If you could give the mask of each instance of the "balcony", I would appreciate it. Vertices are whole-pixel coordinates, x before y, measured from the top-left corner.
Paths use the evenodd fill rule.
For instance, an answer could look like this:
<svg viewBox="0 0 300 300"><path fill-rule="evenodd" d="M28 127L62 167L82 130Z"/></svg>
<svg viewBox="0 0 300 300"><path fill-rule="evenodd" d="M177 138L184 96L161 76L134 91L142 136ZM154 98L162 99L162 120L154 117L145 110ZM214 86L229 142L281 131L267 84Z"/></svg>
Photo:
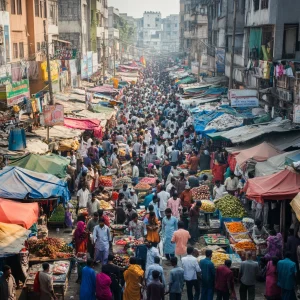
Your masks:
<svg viewBox="0 0 300 300"><path fill-rule="evenodd" d="M109 28L108 31L109 39L119 39L119 30L114 28Z"/></svg>
<svg viewBox="0 0 300 300"><path fill-rule="evenodd" d="M206 31L203 25L203 30L202 28L197 30L198 31L184 31L184 38L187 39L207 39L207 29L206 27Z"/></svg>
<svg viewBox="0 0 300 300"><path fill-rule="evenodd" d="M192 15L188 13L185 13L184 16L184 21L194 21L195 20L195 16Z"/></svg>
<svg viewBox="0 0 300 300"><path fill-rule="evenodd" d="M97 37L99 37L103 38L104 31L104 27L98 27L97 25Z"/></svg>
<svg viewBox="0 0 300 300"><path fill-rule="evenodd" d="M197 20L197 24L206 24L208 23L208 19L207 15L197 15L196 18L197 16L196 22Z"/></svg>

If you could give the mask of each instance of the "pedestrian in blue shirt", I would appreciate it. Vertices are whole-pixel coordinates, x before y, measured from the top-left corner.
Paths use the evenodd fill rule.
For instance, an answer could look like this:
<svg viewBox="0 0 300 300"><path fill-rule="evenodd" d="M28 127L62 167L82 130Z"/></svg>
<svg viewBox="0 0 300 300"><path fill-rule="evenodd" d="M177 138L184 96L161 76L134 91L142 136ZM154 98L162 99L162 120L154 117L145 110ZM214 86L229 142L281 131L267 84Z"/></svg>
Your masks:
<svg viewBox="0 0 300 300"><path fill-rule="evenodd" d="M178 261L178 257L172 257L171 259L171 263L173 267L173 268L170 272L170 279L169 286L170 300L181 300L181 295L183 291L184 283L184 272L183 268L182 268L177 265Z"/></svg>
<svg viewBox="0 0 300 300"><path fill-rule="evenodd" d="M201 300L213 300L214 291L215 275L215 269L214 265L211 260L212 256L212 250L206 250L205 254L206 258L201 260L200 263L200 268L202 272L201 283L202 292L201 293Z"/></svg>
<svg viewBox="0 0 300 300"><path fill-rule="evenodd" d="M282 300L296 300L295 288L296 284L296 278L297 272L296 263L291 260L291 252L287 251L285 254L285 259L278 262L277 264L278 282L278 286L280 286L282 290Z"/></svg>

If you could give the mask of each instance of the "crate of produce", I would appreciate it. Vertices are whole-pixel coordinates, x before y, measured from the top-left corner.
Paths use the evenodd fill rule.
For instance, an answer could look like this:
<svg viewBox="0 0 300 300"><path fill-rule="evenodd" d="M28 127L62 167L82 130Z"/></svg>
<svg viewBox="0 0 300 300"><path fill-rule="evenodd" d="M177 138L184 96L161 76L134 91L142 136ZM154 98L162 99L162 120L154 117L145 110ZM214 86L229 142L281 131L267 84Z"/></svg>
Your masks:
<svg viewBox="0 0 300 300"><path fill-rule="evenodd" d="M62 204L59 204L53 211L48 221L48 225L52 227L56 226L57 227L63 227L65 223L65 209Z"/></svg>
<svg viewBox="0 0 300 300"><path fill-rule="evenodd" d="M225 227L227 232L230 234L244 233L248 233L247 230L242 223L243 222L237 221L233 222L224 222Z"/></svg>
<svg viewBox="0 0 300 300"><path fill-rule="evenodd" d="M112 249L113 253L116 254L121 253L125 253L125 251L124 249L127 244L127 241L126 243L124 239L125 237L123 236L116 236L113 238Z"/></svg>
<svg viewBox="0 0 300 300"><path fill-rule="evenodd" d="M220 229L221 227L221 230L224 226L224 223L227 222L233 222L240 221L243 219L241 218L225 217L224 218L221 212L222 211L219 211Z"/></svg>
<svg viewBox="0 0 300 300"><path fill-rule="evenodd" d="M209 200L201 200L202 204L200 210L201 212L205 213L209 213L211 214L215 212L216 208L214 202Z"/></svg>
<svg viewBox="0 0 300 300"><path fill-rule="evenodd" d="M229 245L229 241L226 237L219 234L206 234L208 235L204 235L204 239L206 244L209 245L216 245L222 247L227 246Z"/></svg>
<svg viewBox="0 0 300 300"><path fill-rule="evenodd" d="M143 192L147 191L151 189L151 186L149 184L145 183L143 183L139 182L134 188L135 190L139 192Z"/></svg>
<svg viewBox="0 0 300 300"><path fill-rule="evenodd" d="M157 178L155 177L145 177L141 179L139 179L141 180L138 182L143 183L153 186L155 186Z"/></svg>
<svg viewBox="0 0 300 300"><path fill-rule="evenodd" d="M206 200L210 198L210 196L209 187L206 185L201 185L200 187L196 187L191 189L192 196L193 200Z"/></svg>
<svg viewBox="0 0 300 300"><path fill-rule="evenodd" d="M231 244L235 244L242 240L250 240L251 242L251 239L249 235L249 233L232 233L230 234L229 235L229 239Z"/></svg>

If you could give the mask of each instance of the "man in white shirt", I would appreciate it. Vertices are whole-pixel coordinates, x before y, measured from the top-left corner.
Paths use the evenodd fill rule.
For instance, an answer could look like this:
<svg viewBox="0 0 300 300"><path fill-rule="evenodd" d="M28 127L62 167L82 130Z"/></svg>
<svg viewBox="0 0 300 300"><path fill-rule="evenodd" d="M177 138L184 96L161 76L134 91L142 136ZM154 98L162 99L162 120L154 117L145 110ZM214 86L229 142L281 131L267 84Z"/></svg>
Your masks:
<svg viewBox="0 0 300 300"><path fill-rule="evenodd" d="M218 179L215 183L215 187L213 189L213 196L214 200L217 200L223 197L223 195L226 191L225 187L221 183Z"/></svg>
<svg viewBox="0 0 300 300"><path fill-rule="evenodd" d="M86 186L83 186L77 193L77 199L78 203L77 206L79 209L82 208L86 208L87 206L88 201L91 199L91 195L89 190L88 190Z"/></svg>
<svg viewBox="0 0 300 300"><path fill-rule="evenodd" d="M141 149L141 145L137 140L133 145L133 150L136 154L138 157L140 155Z"/></svg>
<svg viewBox="0 0 300 300"><path fill-rule="evenodd" d="M199 264L197 260L192 254L194 250L194 248L192 247L188 247L187 250L187 256L182 258L182 263L184 271L184 278L186 282L188 299L199 299L200 293L200 284L197 278L197 274L201 273L201 270ZM193 286L195 290L195 294L193 296Z"/></svg>
<svg viewBox="0 0 300 300"><path fill-rule="evenodd" d="M130 197L128 201L130 203L131 203L134 208L136 208L136 207L138 203L138 197L133 188L131 188L130 191Z"/></svg>
<svg viewBox="0 0 300 300"><path fill-rule="evenodd" d="M132 161L131 163L132 169L132 181L134 185L138 184L139 178L139 169L137 165Z"/></svg>
<svg viewBox="0 0 300 300"><path fill-rule="evenodd" d="M156 154L159 159L163 159L165 152L165 146L163 145L161 140L159 140L158 143L158 145L156 145Z"/></svg>
<svg viewBox="0 0 300 300"><path fill-rule="evenodd" d="M102 265L108 264L107 263L107 262L109 251L109 244L111 241L110 229L104 223L104 219L100 217L99 221L99 225L95 226L94 230L93 231L93 238L95 246L95 254L94 259L97 263L97 261L101 261Z"/></svg>
<svg viewBox="0 0 300 300"><path fill-rule="evenodd" d="M145 132L145 141L147 144L149 146L152 139L151 133L147 130L149 129L146 129Z"/></svg>
<svg viewBox="0 0 300 300"><path fill-rule="evenodd" d="M234 195L236 190L238 189L239 180L238 179L233 172L231 172L230 177L229 177L225 180L224 185L229 194Z"/></svg>
<svg viewBox="0 0 300 300"><path fill-rule="evenodd" d="M166 192L165 187L166 186L162 186L162 190L157 195L158 201L159 199L159 207L161 218L164 218L165 214L165 210L167 207L167 202L170 197L170 194Z"/></svg>
<svg viewBox="0 0 300 300"><path fill-rule="evenodd" d="M91 198L87 203L87 208L89 216L91 216L100 209L100 201L96 199L96 194L93 193Z"/></svg>

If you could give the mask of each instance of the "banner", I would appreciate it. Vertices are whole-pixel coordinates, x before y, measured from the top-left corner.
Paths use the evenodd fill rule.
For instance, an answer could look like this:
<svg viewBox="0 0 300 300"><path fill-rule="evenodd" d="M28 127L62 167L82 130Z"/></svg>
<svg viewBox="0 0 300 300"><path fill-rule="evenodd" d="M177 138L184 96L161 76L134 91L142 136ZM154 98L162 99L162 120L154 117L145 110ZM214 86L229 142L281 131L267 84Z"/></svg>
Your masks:
<svg viewBox="0 0 300 300"><path fill-rule="evenodd" d="M216 72L219 73L225 73L225 49L223 48L217 48L216 47L215 54Z"/></svg>
<svg viewBox="0 0 300 300"><path fill-rule="evenodd" d="M85 54L81 60L81 79L87 79L88 77L88 70L87 61L87 57Z"/></svg>
<svg viewBox="0 0 300 300"><path fill-rule="evenodd" d="M59 67L60 67L58 62L54 60L52 61L50 61L50 72L52 81L55 81L59 79ZM41 63L42 77L43 81L47 82L48 80L48 74L47 65L47 61L45 61Z"/></svg>
<svg viewBox="0 0 300 300"><path fill-rule="evenodd" d="M259 102L257 98L255 97L240 97L238 98L233 98L229 101L231 101L231 106L234 107L257 107L259 106Z"/></svg>
<svg viewBox="0 0 300 300"><path fill-rule="evenodd" d="M93 52L89 51L88 53L87 51L87 73L88 77L91 77L93 73Z"/></svg>
<svg viewBox="0 0 300 300"><path fill-rule="evenodd" d="M64 106L62 105L48 105L43 107L44 125L47 126L64 125Z"/></svg>
<svg viewBox="0 0 300 300"><path fill-rule="evenodd" d="M71 77L72 78L77 76L77 71L76 60L69 60L70 75Z"/></svg>

